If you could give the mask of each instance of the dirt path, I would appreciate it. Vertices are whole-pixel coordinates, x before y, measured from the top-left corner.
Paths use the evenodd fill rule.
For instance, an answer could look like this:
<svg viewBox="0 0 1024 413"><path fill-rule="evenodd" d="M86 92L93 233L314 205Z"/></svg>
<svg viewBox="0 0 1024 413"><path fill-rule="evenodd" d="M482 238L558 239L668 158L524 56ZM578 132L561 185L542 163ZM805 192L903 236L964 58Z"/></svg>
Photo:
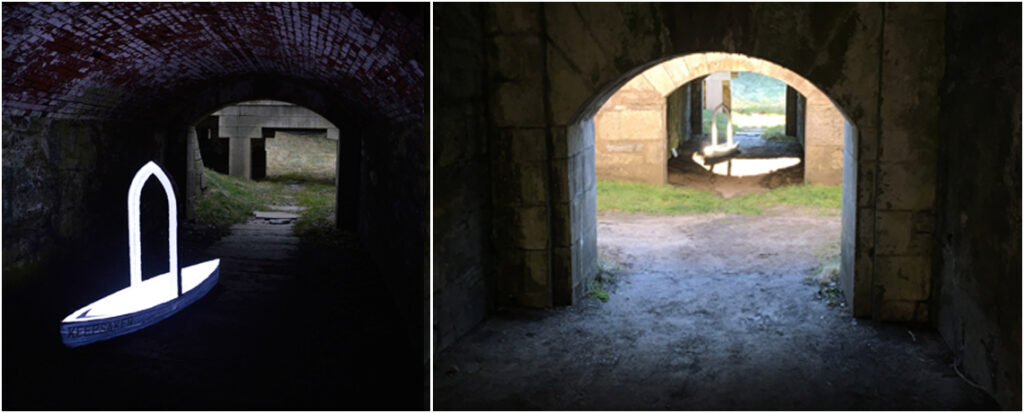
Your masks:
<svg viewBox="0 0 1024 413"><path fill-rule="evenodd" d="M805 279L816 266L815 252L824 244L839 239L840 218L792 215L779 210L762 217L719 215L661 216L609 214L599 217L599 250L607 257L620 262L626 270L609 289L610 299L606 303L590 298L575 306L541 311L508 311L487 321L436 358L434 376L436 409L630 409L716 410L721 409L997 409L992 399L963 382L950 366L953 360L938 336L933 332L854 319L843 309L830 307L818 296L819 287Z"/></svg>

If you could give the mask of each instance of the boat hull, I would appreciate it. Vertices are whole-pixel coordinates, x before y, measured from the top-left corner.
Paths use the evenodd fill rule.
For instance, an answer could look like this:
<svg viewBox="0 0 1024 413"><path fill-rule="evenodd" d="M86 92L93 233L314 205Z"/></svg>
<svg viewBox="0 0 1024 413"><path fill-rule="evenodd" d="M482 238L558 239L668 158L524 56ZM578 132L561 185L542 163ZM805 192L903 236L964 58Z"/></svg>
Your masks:
<svg viewBox="0 0 1024 413"><path fill-rule="evenodd" d="M136 331L156 323L171 316L199 299L212 289L219 279L219 262L209 276L193 288L171 300L142 310L122 315L100 319L65 322L61 322L60 333L64 344L69 347L76 347L95 342L109 339Z"/></svg>

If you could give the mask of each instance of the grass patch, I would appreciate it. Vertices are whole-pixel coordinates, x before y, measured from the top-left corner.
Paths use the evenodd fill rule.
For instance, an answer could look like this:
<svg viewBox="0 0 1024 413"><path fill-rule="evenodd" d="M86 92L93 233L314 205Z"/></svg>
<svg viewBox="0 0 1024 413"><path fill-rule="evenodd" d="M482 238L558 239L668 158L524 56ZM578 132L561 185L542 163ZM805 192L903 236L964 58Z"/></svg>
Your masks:
<svg viewBox="0 0 1024 413"><path fill-rule="evenodd" d="M744 195L726 200L723 204L722 212L751 215L760 215L766 209L780 205L789 206L808 207L816 209L820 215L837 215L842 206L842 186L794 185L778 187L761 193Z"/></svg>
<svg viewBox="0 0 1024 413"><path fill-rule="evenodd" d="M779 187L762 193L752 194L726 199L712 191L668 185L656 185L598 179L597 184L597 211L615 210L625 212L670 215L719 212L748 215L759 215L771 207L783 205L815 208L821 215L836 215L841 208L842 196L841 186L826 186L794 185Z"/></svg>
<svg viewBox="0 0 1024 413"><path fill-rule="evenodd" d="M838 282L841 259L840 241L833 241L819 247L814 254L819 263L813 272L809 275L808 280L823 286L828 286L832 283Z"/></svg>
<svg viewBox="0 0 1024 413"><path fill-rule="evenodd" d="M845 307L845 302L843 294L838 285L841 262L841 246L838 240L822 245L813 253L820 264L807 276L806 281L819 286L818 295L820 299L824 300L829 307Z"/></svg>
<svg viewBox="0 0 1024 413"><path fill-rule="evenodd" d="M784 82L771 77L749 72L738 72L737 77L730 80L731 98L734 112L743 113L785 113L786 86Z"/></svg>
<svg viewBox="0 0 1024 413"><path fill-rule="evenodd" d="M253 211L265 208L268 205L280 201L284 185L274 182L265 182L240 179L216 172L204 167L204 174L207 187L198 198L196 202L195 217L198 222L212 225L218 229L225 230L232 225L246 221L251 216Z"/></svg>
<svg viewBox="0 0 1024 413"><path fill-rule="evenodd" d="M604 256L599 251L598 258L598 272L594 279L589 282L588 295L603 302L607 302L611 296L605 288L606 285L614 284L616 275L621 273L625 270L621 266Z"/></svg>
<svg viewBox="0 0 1024 413"><path fill-rule="evenodd" d="M654 185L622 181L602 180L597 181L597 206L599 211L612 210L634 213L663 214L681 214L714 212L719 211L723 200L714 192L669 185Z"/></svg>
<svg viewBox="0 0 1024 413"><path fill-rule="evenodd" d="M290 203L306 208L295 222L294 233L305 241L324 247L340 246L351 241L352 235L337 229L335 215L335 203L336 189L333 182L333 178L329 179L306 177L294 174L288 174L280 176L269 177L268 180L279 181L282 185L299 184L301 189L295 190L289 190L288 194L292 197Z"/></svg>
<svg viewBox="0 0 1024 413"><path fill-rule="evenodd" d="M295 222L295 234L304 240L326 246L336 246L350 241L351 234L344 234L335 227L335 189L333 178L309 177L296 172L268 178L262 181L254 181L235 178L209 169L204 169L208 189L203 191L196 203L196 218L198 222L211 225L220 230L225 231L233 225L244 222L253 216L253 210L270 210L270 205L296 205L306 208Z"/></svg>
<svg viewBox="0 0 1024 413"><path fill-rule="evenodd" d="M712 122L713 110L704 109L702 112L703 132L709 136L711 135L711 124ZM728 117L723 114L718 117L717 125L720 137L724 137L727 130L726 128L728 124ZM733 130L737 131L737 126L735 122L733 122Z"/></svg>
<svg viewBox="0 0 1024 413"><path fill-rule="evenodd" d="M267 152L267 176L284 176L291 175L305 178L324 179L333 179L335 175L337 141L327 139L325 133L294 132L278 131L274 138L265 140Z"/></svg>
<svg viewBox="0 0 1024 413"><path fill-rule="evenodd" d="M765 129L762 135L762 139L769 142L792 143L798 143L798 140L794 137L786 135L784 130L786 125L777 125Z"/></svg>

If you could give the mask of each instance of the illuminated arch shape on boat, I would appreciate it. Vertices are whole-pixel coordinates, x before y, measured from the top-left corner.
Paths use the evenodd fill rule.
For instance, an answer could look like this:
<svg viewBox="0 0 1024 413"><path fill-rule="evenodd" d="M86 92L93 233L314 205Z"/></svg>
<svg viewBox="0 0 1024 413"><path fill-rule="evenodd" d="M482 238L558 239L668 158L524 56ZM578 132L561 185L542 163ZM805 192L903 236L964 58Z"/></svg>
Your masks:
<svg viewBox="0 0 1024 413"><path fill-rule="evenodd" d="M140 210L140 200L143 187L151 176L157 178L165 192L168 205L168 235L169 274L173 274L174 289L179 296L181 294L180 275L178 271L177 240L177 202L173 186L164 171L155 163L150 161L137 172L132 181L129 189L127 201L128 211L128 221L129 249L131 286L136 286L142 282L141 257Z"/></svg>
<svg viewBox="0 0 1024 413"><path fill-rule="evenodd" d="M127 334L156 323L172 315L205 295L218 282L220 259L215 259L179 269L177 251L177 212L174 188L165 171L153 162L149 162L136 173L129 188L128 199L130 285L73 312L62 321L60 331L64 344L71 348ZM156 177L163 187L168 202L169 256L169 272L142 280L141 261L140 207L141 191L150 177Z"/></svg>

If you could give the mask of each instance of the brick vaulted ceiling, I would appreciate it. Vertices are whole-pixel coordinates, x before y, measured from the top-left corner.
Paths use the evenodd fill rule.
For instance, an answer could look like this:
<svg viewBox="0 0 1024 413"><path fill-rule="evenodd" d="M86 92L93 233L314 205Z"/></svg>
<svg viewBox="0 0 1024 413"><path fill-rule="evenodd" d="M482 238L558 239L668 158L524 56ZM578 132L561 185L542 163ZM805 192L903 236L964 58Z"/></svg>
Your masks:
<svg viewBox="0 0 1024 413"><path fill-rule="evenodd" d="M186 98L208 82L248 76L283 77L323 87L372 115L393 121L422 120L424 109L426 58L425 8L418 4L397 6L337 3L144 3L28 3L3 5L3 111L4 115L74 118L110 118L140 116L157 102Z"/></svg>

